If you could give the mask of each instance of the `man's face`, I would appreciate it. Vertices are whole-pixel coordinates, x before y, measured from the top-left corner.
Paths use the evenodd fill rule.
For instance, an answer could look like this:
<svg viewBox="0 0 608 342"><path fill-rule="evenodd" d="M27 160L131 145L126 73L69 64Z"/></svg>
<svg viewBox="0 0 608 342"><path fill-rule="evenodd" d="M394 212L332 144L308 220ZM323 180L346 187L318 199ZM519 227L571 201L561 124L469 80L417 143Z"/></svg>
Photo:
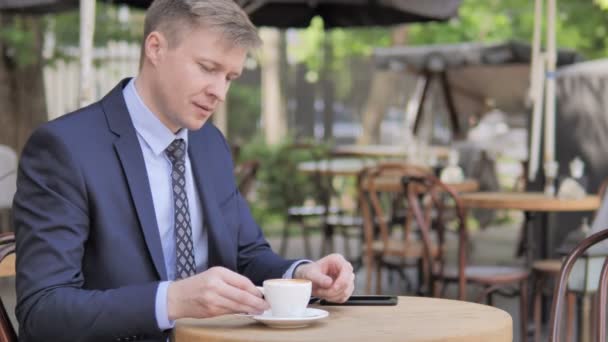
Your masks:
<svg viewBox="0 0 608 342"><path fill-rule="evenodd" d="M204 28L182 31L181 41L175 46L169 47L165 36L159 33L157 50L153 49L151 61L153 69L151 97L147 103L163 123L174 133L182 128L193 130L200 129L225 98L231 82L241 74L247 53L246 49L227 42L219 32Z"/></svg>

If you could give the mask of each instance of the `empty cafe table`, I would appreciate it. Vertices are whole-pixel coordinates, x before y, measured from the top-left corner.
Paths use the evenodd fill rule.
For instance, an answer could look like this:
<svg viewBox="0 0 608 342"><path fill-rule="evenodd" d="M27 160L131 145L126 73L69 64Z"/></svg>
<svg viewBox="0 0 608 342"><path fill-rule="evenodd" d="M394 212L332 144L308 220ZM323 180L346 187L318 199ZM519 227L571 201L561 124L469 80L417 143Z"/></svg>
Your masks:
<svg viewBox="0 0 608 342"><path fill-rule="evenodd" d="M508 313L497 308L469 302L423 297L400 297L397 306L314 306L329 312L330 316L306 328L286 329L270 328L247 317L229 315L206 319L182 319L177 321L173 333L174 342L196 341L215 342L248 341L253 342L294 341L319 341L382 342L386 341L431 342L435 341L450 342L512 342L512 318Z"/></svg>
<svg viewBox="0 0 608 342"><path fill-rule="evenodd" d="M540 192L473 192L460 194L460 200L465 208L501 209L520 210L525 212L525 225L530 226L533 213L540 213L542 221L541 227L542 231L541 235L543 238L539 241L540 257L545 258L550 257L549 252L549 248L553 245L552 241L553 237L548 230L547 223L547 214L553 212L574 212L593 211L599 208L601 200L598 195L588 195L581 199L562 199L545 195ZM532 229L528 229L528 233L526 236L528 248L528 262L530 265L533 257L532 249L534 248Z"/></svg>

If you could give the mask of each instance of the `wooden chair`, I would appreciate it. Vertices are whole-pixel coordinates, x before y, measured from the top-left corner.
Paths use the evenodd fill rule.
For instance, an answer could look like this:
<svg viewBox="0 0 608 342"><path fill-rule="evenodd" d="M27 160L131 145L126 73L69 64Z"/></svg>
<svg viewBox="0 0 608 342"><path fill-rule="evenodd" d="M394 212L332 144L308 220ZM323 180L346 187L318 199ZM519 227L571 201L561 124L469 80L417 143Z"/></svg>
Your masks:
<svg viewBox="0 0 608 342"><path fill-rule="evenodd" d="M0 342L17 342L17 336L14 328L11 322L1 298L0 299ZM15 252L15 238L13 233L5 233L0 235L0 263L9 255Z"/></svg>
<svg viewBox="0 0 608 342"><path fill-rule="evenodd" d="M458 282L458 298L466 301L466 284L474 284L482 287L484 291L478 296L477 301L485 300L487 304L492 305L492 295L509 287L519 287L520 307L521 341L526 341L527 333L527 284L530 273L528 269L522 267L510 266L469 265L467 255L469 241L465 211L456 192L432 175L427 175L423 177L407 177L403 179L403 185L407 193L409 205L412 209L416 221L422 235L425 256L424 260L431 261L426 265L428 277L427 282L432 294L436 296L441 294L447 283ZM443 218L447 204L456 210L456 220L458 236L458 267L449 267L444 259L444 254L433 252L434 246L430 236L431 229L435 223L436 230L440 236L439 241L443 241L442 236L447 228L443 226L447 223Z"/></svg>
<svg viewBox="0 0 608 342"><path fill-rule="evenodd" d="M301 195L296 191L305 191L305 189L294 189L292 185L284 189L283 193L284 199L288 205L286 216L286 223L283 230L279 253L284 256L286 252L288 243L290 236L289 231L291 226L299 226L304 243L305 257L309 258L313 258L310 242L309 233L310 230L322 230L326 228L324 223L329 215L336 214L340 212L339 208L331 206L331 197L333 192L331 175L321 172L315 172L307 176L308 191L313 203L313 206L300 202ZM298 158L309 161L315 162L319 162L329 156L328 152L324 149L313 144L305 143L294 143L286 148L286 152L290 157L288 162L292 164L290 168L292 174L282 175L285 177L293 177L298 173L297 166ZM326 250L328 242L324 238L322 250ZM325 231L323 235L327 235Z"/></svg>
<svg viewBox="0 0 608 342"><path fill-rule="evenodd" d="M376 293L380 294L382 287L382 269L397 271L404 281L409 282L404 272L405 267L417 267L421 270L421 258L423 258L423 245L419 238L415 238L415 233L411 224L412 220L406 207L406 196L400 187L398 191L391 189L382 188L382 179L409 176L419 176L427 174L429 170L414 166L401 163L382 163L376 166L366 169L360 177L359 192L359 206L363 214L365 248L365 262L367 266L366 283L366 292L370 294L372 286L372 273L376 274ZM398 202L402 202L406 218L399 224L402 228L400 239L396 238L391 227L394 222L392 212ZM440 250L433 244L432 253L436 254Z"/></svg>
<svg viewBox="0 0 608 342"><path fill-rule="evenodd" d="M238 164L235 168L235 176L238 183L238 187L239 191L244 198L248 198L247 197L253 187L260 164L259 160L248 160Z"/></svg>
<svg viewBox="0 0 608 342"><path fill-rule="evenodd" d="M556 342L561 339L560 330L560 325L562 313L564 306L564 299L567 289L569 276L572 269L578 258L591 247L600 242L608 239L608 228L592 235L582 241L568 254L563 263L560 271L553 298L551 314L549 338L549 342ZM608 258L606 258L601 272L597 296L597 307L594 327L596 327L595 338L596 342L606 342L606 300L608 293Z"/></svg>
<svg viewBox="0 0 608 342"><path fill-rule="evenodd" d="M542 333L542 297L548 283L559 275L562 265L562 259L545 259L535 261L532 265L532 278L535 282L533 293L533 313L535 342L540 342ZM566 313L566 331L564 335L567 341L572 341L573 337L574 312L574 308L576 304L576 294L567 290ZM608 178L600 184L598 195L600 199L604 198L608 184Z"/></svg>

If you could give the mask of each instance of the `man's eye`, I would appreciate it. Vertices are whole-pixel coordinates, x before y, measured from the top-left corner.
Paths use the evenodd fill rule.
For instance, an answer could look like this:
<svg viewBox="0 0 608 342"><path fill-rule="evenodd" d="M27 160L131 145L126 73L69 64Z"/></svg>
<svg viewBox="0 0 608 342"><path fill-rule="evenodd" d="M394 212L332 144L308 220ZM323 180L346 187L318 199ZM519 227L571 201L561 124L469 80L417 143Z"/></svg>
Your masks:
<svg viewBox="0 0 608 342"><path fill-rule="evenodd" d="M205 71L206 72L213 72L213 68L207 66L203 64L199 64L201 69Z"/></svg>

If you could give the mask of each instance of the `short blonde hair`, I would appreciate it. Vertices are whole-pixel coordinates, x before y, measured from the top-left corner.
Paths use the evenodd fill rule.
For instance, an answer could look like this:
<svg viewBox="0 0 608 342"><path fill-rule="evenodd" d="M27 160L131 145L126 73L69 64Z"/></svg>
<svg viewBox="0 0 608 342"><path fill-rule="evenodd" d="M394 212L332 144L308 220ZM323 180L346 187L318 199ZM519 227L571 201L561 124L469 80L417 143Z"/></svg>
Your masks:
<svg viewBox="0 0 608 342"><path fill-rule="evenodd" d="M179 45L184 34L193 29L203 27L221 32L224 38L236 46L251 49L259 47L262 42L255 27L251 22L248 16L234 0L154 0L147 11L144 23L144 41L142 45L142 54L141 58L143 62L145 41L149 34L155 31L163 33L167 38L170 48Z"/></svg>

